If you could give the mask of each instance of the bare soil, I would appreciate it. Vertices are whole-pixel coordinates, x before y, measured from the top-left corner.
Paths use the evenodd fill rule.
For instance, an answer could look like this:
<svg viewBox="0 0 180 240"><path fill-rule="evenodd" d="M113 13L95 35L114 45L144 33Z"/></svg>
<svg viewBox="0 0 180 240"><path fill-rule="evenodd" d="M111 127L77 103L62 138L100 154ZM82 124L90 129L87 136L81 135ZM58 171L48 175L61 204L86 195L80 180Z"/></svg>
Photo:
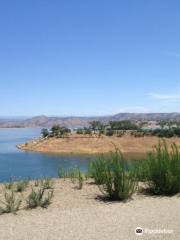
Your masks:
<svg viewBox="0 0 180 240"><path fill-rule="evenodd" d="M130 201L124 202L112 202L105 198L97 186L90 180L86 181L81 191L69 180L54 179L54 197L50 206L46 209L39 208L31 210L25 210L26 199L30 192L31 187L34 187L34 182L32 181L29 187L23 194L23 204L20 211L17 212L17 215L9 214L4 214L0 216L0 240L86 240L107 240L111 239L118 240L127 240L146 239L150 240L155 239L169 240L173 239L176 240L180 239L180 230L179 226L180 218L179 213L180 211L179 196L168 197L160 196L160 197L145 195L137 192ZM162 229L173 230L173 234L151 234L145 233L141 236L135 235L135 228L140 227L144 229ZM4 189L2 183L0 186L0 200L3 200Z"/></svg>

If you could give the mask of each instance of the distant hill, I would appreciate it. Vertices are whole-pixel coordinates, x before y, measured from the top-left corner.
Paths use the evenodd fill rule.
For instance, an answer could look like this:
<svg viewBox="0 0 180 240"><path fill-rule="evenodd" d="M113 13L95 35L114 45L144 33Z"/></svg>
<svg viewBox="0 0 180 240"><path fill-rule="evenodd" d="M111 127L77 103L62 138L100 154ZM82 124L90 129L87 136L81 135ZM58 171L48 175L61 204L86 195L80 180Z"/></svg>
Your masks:
<svg viewBox="0 0 180 240"><path fill-rule="evenodd" d="M38 128L36 127L48 128L52 127L54 125L61 125L69 127L79 127L88 126L90 121L97 120L97 121L101 121L103 123L108 123L109 121L113 121L128 120L136 122L137 121L160 121L165 120L169 121L174 120L179 120L180 122L180 113L150 113L146 114L138 113L120 113L118 114L113 116L103 117L48 117L44 116L44 115L31 118L21 121L8 120L0 119L0 128Z"/></svg>
<svg viewBox="0 0 180 240"><path fill-rule="evenodd" d="M146 114L140 113L120 113L118 114L108 118L109 121L118 121L122 120L139 121L157 121L168 120L166 121L175 120L180 120L180 113L150 113Z"/></svg>

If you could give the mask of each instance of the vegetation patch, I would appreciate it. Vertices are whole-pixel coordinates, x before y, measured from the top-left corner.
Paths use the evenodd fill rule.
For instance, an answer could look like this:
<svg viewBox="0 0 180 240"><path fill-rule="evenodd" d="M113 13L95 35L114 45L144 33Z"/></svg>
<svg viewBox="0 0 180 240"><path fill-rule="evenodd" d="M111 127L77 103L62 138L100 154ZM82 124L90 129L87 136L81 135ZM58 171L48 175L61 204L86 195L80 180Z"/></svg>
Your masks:
<svg viewBox="0 0 180 240"><path fill-rule="evenodd" d="M46 208L47 208L48 204L49 206L51 202L51 200L53 197L53 195L54 191L52 190L47 192L46 197L45 195L46 191L45 193L45 188L43 187L39 188L41 189L35 190L32 188L30 195L28 197L26 203L27 201L27 208L31 209L39 207Z"/></svg>
<svg viewBox="0 0 180 240"><path fill-rule="evenodd" d="M111 151L110 154L109 158L105 159L103 155L102 156L102 157L98 159L90 166L91 170L92 176L94 176L95 181L98 185L101 191L108 196L112 200L126 200L131 198L135 191L137 186L137 181L134 172L127 161L124 159L120 151L116 146L115 148L115 152Z"/></svg>
<svg viewBox="0 0 180 240"><path fill-rule="evenodd" d="M18 192L22 192L27 188L29 183L29 179L25 179L21 180L14 184L15 186L15 191Z"/></svg>
<svg viewBox="0 0 180 240"><path fill-rule="evenodd" d="M171 151L168 151L167 145L165 141L166 140L159 141L159 145L153 147L154 151L152 151L148 153L147 165L148 172L147 176L148 180L147 183L152 192L156 194L162 194L169 195L176 194L180 192L180 156L177 145L174 143L171 147Z"/></svg>
<svg viewBox="0 0 180 240"><path fill-rule="evenodd" d="M4 201L0 201L1 204L3 204L3 208L1 205L0 208L0 214L7 213L12 213L14 214L19 210L22 200L21 196L19 199L17 196L16 196L14 191L12 190L9 192L5 192L4 197Z"/></svg>

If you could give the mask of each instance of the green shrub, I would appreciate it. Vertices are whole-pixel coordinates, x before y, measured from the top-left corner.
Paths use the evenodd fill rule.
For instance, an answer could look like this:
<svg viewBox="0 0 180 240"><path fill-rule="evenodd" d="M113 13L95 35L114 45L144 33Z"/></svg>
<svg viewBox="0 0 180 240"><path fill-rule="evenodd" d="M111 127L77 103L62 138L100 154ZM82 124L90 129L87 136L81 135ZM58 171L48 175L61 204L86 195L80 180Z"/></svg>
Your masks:
<svg viewBox="0 0 180 240"><path fill-rule="evenodd" d="M73 168L69 168L65 170L61 165L59 165L58 170L58 174L59 178L65 178L63 179L68 178L73 178L75 173L75 169Z"/></svg>
<svg viewBox="0 0 180 240"><path fill-rule="evenodd" d="M19 181L15 184L16 192L23 192L27 187L29 183L29 179L24 179L20 181Z"/></svg>
<svg viewBox="0 0 180 240"><path fill-rule="evenodd" d="M8 183L4 183L4 188L7 189L12 190L14 187L14 181L13 180Z"/></svg>
<svg viewBox="0 0 180 240"><path fill-rule="evenodd" d="M165 141L166 140L161 140L157 146L154 146L154 151L149 152L147 162L149 170L148 181L149 188L156 194L164 194L168 195L175 194L180 192L180 156L177 145L174 142L171 147L171 151L168 151L167 145Z"/></svg>
<svg viewBox="0 0 180 240"><path fill-rule="evenodd" d="M67 178L70 178L72 183L76 183L75 182L78 177L78 169L76 168L68 168L65 174L66 179Z"/></svg>
<svg viewBox="0 0 180 240"><path fill-rule="evenodd" d="M40 181L41 186L45 189L52 189L54 184L54 183L53 179L52 179L47 176L46 178L41 178Z"/></svg>
<svg viewBox="0 0 180 240"><path fill-rule="evenodd" d="M40 185L40 180L38 179L37 178L34 182L34 186L37 187Z"/></svg>
<svg viewBox="0 0 180 240"><path fill-rule="evenodd" d="M91 179L90 178L91 176L89 172L87 170L85 173L84 171L84 176L85 180Z"/></svg>
<svg viewBox="0 0 180 240"><path fill-rule="evenodd" d="M84 130L84 134L87 135L89 134L90 136L92 134L92 130L88 128L85 128Z"/></svg>
<svg viewBox="0 0 180 240"><path fill-rule="evenodd" d="M44 138L48 136L49 134L49 133L48 129L43 128L41 134L42 132L42 134Z"/></svg>
<svg viewBox="0 0 180 240"><path fill-rule="evenodd" d="M12 213L14 214L19 210L22 200L21 198L16 198L15 193L16 192L12 191L9 193L5 192L4 196L5 200L4 202L2 201L0 201L4 206L5 204L5 207L1 207L0 205L0 214L7 213Z"/></svg>
<svg viewBox="0 0 180 240"><path fill-rule="evenodd" d="M105 132L105 130L101 129L103 130L99 130L99 134L104 134Z"/></svg>
<svg viewBox="0 0 180 240"><path fill-rule="evenodd" d="M176 128L175 130L174 128L174 134L178 137L180 137L180 128Z"/></svg>
<svg viewBox="0 0 180 240"><path fill-rule="evenodd" d="M78 182L78 189L82 189L84 181L83 175L79 167L78 168L78 176L77 174Z"/></svg>
<svg viewBox="0 0 180 240"><path fill-rule="evenodd" d="M84 134L84 131L81 129L79 129L75 132L80 135L80 134Z"/></svg>
<svg viewBox="0 0 180 240"><path fill-rule="evenodd" d="M58 173L59 178L63 178L65 179L67 178L71 180L71 182L75 184L78 180L78 188L81 189L82 189L84 180L84 176L79 167L78 168L76 167L68 168L67 170L63 170L62 166L59 166Z"/></svg>
<svg viewBox="0 0 180 240"><path fill-rule="evenodd" d="M54 191L52 190L47 192L49 193L47 193L45 198L44 194L45 196L45 189L46 188L42 187L40 189L35 191L36 190L32 189L31 192L26 201L27 203L27 208L32 209L38 207L46 208L51 202L52 197L53 199L53 195Z"/></svg>
<svg viewBox="0 0 180 240"><path fill-rule="evenodd" d="M115 130L107 130L106 132L106 136L113 136L115 132L113 131Z"/></svg>
<svg viewBox="0 0 180 240"><path fill-rule="evenodd" d="M152 135L155 136L159 137L160 138L172 138L175 134L174 130L168 129L157 129L153 130L153 131Z"/></svg>
<svg viewBox="0 0 180 240"><path fill-rule="evenodd" d="M110 151L110 159L105 160L103 155L100 159L103 172L103 184L99 185L100 190L105 194L106 194L113 200L123 200L130 199L136 190L137 184L136 178L134 172L127 162L123 157L120 151L116 146L115 148L115 152Z"/></svg>
<svg viewBox="0 0 180 240"><path fill-rule="evenodd" d="M104 183L105 173L106 165L104 159L104 157L103 156L93 161L88 164L88 169L90 177L94 179L95 183L98 185L100 185Z"/></svg>
<svg viewBox="0 0 180 240"><path fill-rule="evenodd" d="M60 178L64 178L64 171L62 166L60 165L59 164L58 171L58 177Z"/></svg>
<svg viewBox="0 0 180 240"><path fill-rule="evenodd" d="M149 173L149 169L148 167L147 160L145 159L143 160L136 160L132 161L131 165L134 170L134 171L136 175L136 179L137 177L138 181L145 182L147 181Z"/></svg>

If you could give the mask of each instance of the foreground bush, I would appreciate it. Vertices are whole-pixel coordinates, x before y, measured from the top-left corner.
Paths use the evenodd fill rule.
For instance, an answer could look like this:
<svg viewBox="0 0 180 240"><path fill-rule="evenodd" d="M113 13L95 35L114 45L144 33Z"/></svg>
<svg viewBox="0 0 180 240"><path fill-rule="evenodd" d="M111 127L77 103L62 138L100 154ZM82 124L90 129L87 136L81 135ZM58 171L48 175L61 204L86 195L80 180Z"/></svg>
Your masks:
<svg viewBox="0 0 180 240"><path fill-rule="evenodd" d="M107 130L106 132L106 136L113 136L115 132L113 131L115 130Z"/></svg>
<svg viewBox="0 0 180 240"><path fill-rule="evenodd" d="M23 192L27 187L29 183L29 179L24 179L19 181L15 184L16 192Z"/></svg>
<svg viewBox="0 0 180 240"><path fill-rule="evenodd" d="M78 172L77 170L78 176L77 174L78 185L78 189L82 189L84 182L84 177L79 167L78 168Z"/></svg>
<svg viewBox="0 0 180 240"><path fill-rule="evenodd" d="M0 205L0 214L7 213L14 213L14 214L19 210L22 200L21 198L16 198L15 193L16 192L12 191L9 193L5 192L4 197L5 198L4 202L2 201L0 201L4 206L5 207L1 207Z"/></svg>
<svg viewBox="0 0 180 240"><path fill-rule="evenodd" d="M147 159L138 159L140 160L136 160L132 161L131 166L133 169L135 173L137 180L141 182L146 182L148 180L149 172L149 168L147 163Z"/></svg>
<svg viewBox="0 0 180 240"><path fill-rule="evenodd" d="M177 145L174 143L171 147L171 151L168 151L167 145L165 141L163 140L159 142L159 145L155 146L154 147L154 151L149 152L147 161L149 174L148 172L148 180L147 182L150 189L156 194L164 194L168 195L175 194L180 192L180 156Z"/></svg>
<svg viewBox="0 0 180 240"><path fill-rule="evenodd" d="M135 175L133 171L130 167L128 163L123 157L120 151L116 146L115 148L115 152L110 151L110 159L105 160L103 155L99 160L96 160L96 165L99 161L99 165L100 167L103 171L101 182L102 180L102 184L99 183L99 187L102 192L110 197L110 199L115 200L123 200L130 199L134 193L136 189L137 185L137 183Z"/></svg>
<svg viewBox="0 0 180 240"><path fill-rule="evenodd" d="M80 135L85 133L84 132L82 129L81 129L79 129L75 132Z"/></svg>
<svg viewBox="0 0 180 240"><path fill-rule="evenodd" d="M4 188L7 189L12 190L14 188L14 184L15 184L13 180L12 180L8 183L4 183Z"/></svg>
<svg viewBox="0 0 180 240"><path fill-rule="evenodd" d="M61 178L65 178L63 179L70 178L73 183L74 183L78 176L78 168L74 167L71 167L65 170L61 165L59 165L58 170L58 177Z"/></svg>
<svg viewBox="0 0 180 240"><path fill-rule="evenodd" d="M105 181L104 182L105 174L106 164L103 157L99 158L89 163L88 166L89 169L88 170L90 177L93 178L96 184L99 185L103 184Z"/></svg>
<svg viewBox="0 0 180 240"><path fill-rule="evenodd" d="M53 190L47 192L46 197L45 194L45 189L44 187L37 190L32 189L32 190L27 200L27 208L33 209L34 208L39 207L46 208L49 204L50 206L51 200L53 197Z"/></svg>
<svg viewBox="0 0 180 240"><path fill-rule="evenodd" d="M41 178L40 181L41 186L45 189L53 189L54 182L53 179L52 179L47 176L46 178Z"/></svg>
<svg viewBox="0 0 180 240"><path fill-rule="evenodd" d="M65 171L61 165L60 165L58 169L58 174L59 178L63 178L66 179L66 178L70 179L72 183L74 183L78 182L78 189L82 189L84 182L84 177L88 178L88 173L84 174L83 174L80 168L78 167L76 167L72 168L74 167L69 168L66 170Z"/></svg>

